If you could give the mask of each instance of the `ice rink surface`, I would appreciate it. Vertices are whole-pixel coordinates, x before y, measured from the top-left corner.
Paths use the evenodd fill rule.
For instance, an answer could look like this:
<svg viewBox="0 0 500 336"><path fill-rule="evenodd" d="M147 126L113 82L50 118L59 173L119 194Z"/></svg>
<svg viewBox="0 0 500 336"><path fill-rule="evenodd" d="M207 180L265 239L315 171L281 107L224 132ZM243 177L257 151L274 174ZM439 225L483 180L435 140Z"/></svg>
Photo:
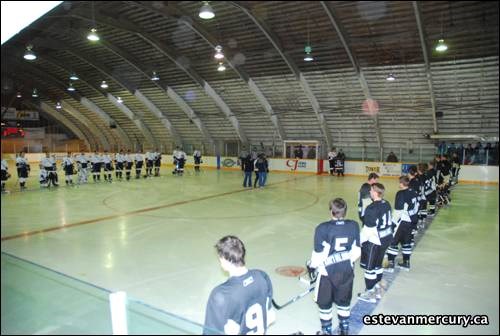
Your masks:
<svg viewBox="0 0 500 336"><path fill-rule="evenodd" d="M357 193L365 178L280 174L269 174L267 186L263 189L243 188L242 172L206 170L197 175L190 170L180 178L163 169L162 177L109 183L104 182L40 191L33 180L29 191L1 195L2 274L2 333L98 333L107 328L106 315L109 309L92 290L81 288L69 276L110 291L126 291L129 296L148 304L202 324L210 290L228 278L220 268L213 246L218 239L229 234L239 236L247 247L247 267L262 269L269 274L273 283L275 301L282 303L303 291L306 286L295 278L279 275L275 269L284 266L303 266L311 254L314 230L318 224L329 219L328 201L336 197L343 197L348 203L348 218L357 220ZM361 326L360 334L499 334L499 237L498 186L458 184L453 191L451 206L441 209L419 242L412 256L410 273L400 272L383 298L375 307L373 314L445 314L488 315L489 326ZM316 305L310 295L277 312L277 320L267 334L288 334L299 331L312 335L321 328ZM85 313L76 313L73 321L61 321L51 306L61 300L61 311L85 309ZM357 304L356 294L364 290L363 272L356 263L352 308ZM397 179L380 179L386 187L386 198L392 205L397 189ZM159 325L146 330L159 333L167 332ZM61 273L50 280L52 270Z"/></svg>

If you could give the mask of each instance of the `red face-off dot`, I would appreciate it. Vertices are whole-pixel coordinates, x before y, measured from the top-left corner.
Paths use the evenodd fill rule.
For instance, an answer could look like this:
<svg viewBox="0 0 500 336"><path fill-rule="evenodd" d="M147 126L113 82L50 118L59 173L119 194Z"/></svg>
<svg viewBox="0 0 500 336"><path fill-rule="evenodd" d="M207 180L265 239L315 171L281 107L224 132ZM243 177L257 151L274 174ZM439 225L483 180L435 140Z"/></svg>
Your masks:
<svg viewBox="0 0 500 336"><path fill-rule="evenodd" d="M305 269L304 267L296 266L282 266L275 269L275 272L283 276L292 277L297 277L305 273Z"/></svg>

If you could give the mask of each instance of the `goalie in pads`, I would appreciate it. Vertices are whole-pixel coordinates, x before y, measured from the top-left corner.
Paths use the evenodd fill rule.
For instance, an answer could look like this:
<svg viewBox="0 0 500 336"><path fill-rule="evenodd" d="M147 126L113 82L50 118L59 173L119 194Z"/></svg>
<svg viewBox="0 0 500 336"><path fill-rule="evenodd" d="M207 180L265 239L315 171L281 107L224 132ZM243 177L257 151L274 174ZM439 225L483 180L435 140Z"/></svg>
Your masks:
<svg viewBox="0 0 500 336"><path fill-rule="evenodd" d="M311 259L308 263L308 270L315 282L315 293L314 298L318 305L321 324L321 330L318 334L332 335L333 302L336 304L340 334L348 334L350 311L354 274L353 268L354 262L361 256L359 227L356 221L343 219L347 212L347 204L342 198L336 198L330 202L331 220L318 225L315 231L314 242L314 248Z"/></svg>

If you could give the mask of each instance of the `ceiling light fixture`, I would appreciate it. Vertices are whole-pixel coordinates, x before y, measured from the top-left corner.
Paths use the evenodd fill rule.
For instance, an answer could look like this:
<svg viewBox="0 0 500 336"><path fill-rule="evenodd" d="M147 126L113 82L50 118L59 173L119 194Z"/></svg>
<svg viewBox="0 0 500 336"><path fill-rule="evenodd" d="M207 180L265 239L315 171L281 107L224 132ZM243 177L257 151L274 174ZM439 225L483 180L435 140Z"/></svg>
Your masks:
<svg viewBox="0 0 500 336"><path fill-rule="evenodd" d="M39 97L38 96L37 90L38 89L34 88L32 93L32 97L35 98Z"/></svg>
<svg viewBox="0 0 500 336"><path fill-rule="evenodd" d="M73 92L77 89L74 88L72 83L70 82L68 87L67 90L71 92Z"/></svg>
<svg viewBox="0 0 500 336"><path fill-rule="evenodd" d="M97 30L96 28L92 28L87 36L87 39L93 42L101 40L97 34Z"/></svg>
<svg viewBox="0 0 500 336"><path fill-rule="evenodd" d="M226 68L222 62L219 62L219 65L217 69L219 72L225 71L226 69Z"/></svg>
<svg viewBox="0 0 500 336"><path fill-rule="evenodd" d="M75 80L73 81L79 80L79 78L74 72L72 73L71 74L69 78L71 80Z"/></svg>
<svg viewBox="0 0 500 336"><path fill-rule="evenodd" d="M219 60L223 59L224 58L224 54L222 52L222 47L219 45L218 44L215 48L216 52L214 56L214 58L218 59Z"/></svg>
<svg viewBox="0 0 500 336"><path fill-rule="evenodd" d="M22 98L22 96L20 92L17 92L16 97L18 98Z"/></svg>
<svg viewBox="0 0 500 336"><path fill-rule="evenodd" d="M395 77L392 73L389 73L389 74L386 78L387 81L395 81L396 78Z"/></svg>
<svg viewBox="0 0 500 336"><path fill-rule="evenodd" d="M62 109L61 103L59 102L57 102L55 107L57 108L55 109Z"/></svg>
<svg viewBox="0 0 500 336"><path fill-rule="evenodd" d="M101 88L106 89L109 87L107 83L105 82L107 81L102 81L101 85L100 86Z"/></svg>
<svg viewBox="0 0 500 336"><path fill-rule="evenodd" d="M199 15L200 18L205 19L211 19L215 17L215 15L212 8L209 4L208 1L204 1L204 3L200 10Z"/></svg>
<svg viewBox="0 0 500 336"><path fill-rule="evenodd" d="M446 44L444 43L444 39L439 39L437 46L435 48L436 51L439 52L443 52L447 50L448 48Z"/></svg>
<svg viewBox="0 0 500 336"><path fill-rule="evenodd" d="M156 72L157 71L153 71L151 79L153 81L159 81L160 79Z"/></svg>
<svg viewBox="0 0 500 336"><path fill-rule="evenodd" d="M309 45L305 47L305 54L304 61L309 62L314 60L313 56L311 55L312 49Z"/></svg>
<svg viewBox="0 0 500 336"><path fill-rule="evenodd" d="M36 59L37 57L33 51L32 52L33 45L29 44L31 45L27 45L25 54L24 54L23 58L29 61L32 61Z"/></svg>
<svg viewBox="0 0 500 336"><path fill-rule="evenodd" d="M117 102L121 104L122 102L123 104L123 101L121 97L118 97L117 100Z"/></svg>

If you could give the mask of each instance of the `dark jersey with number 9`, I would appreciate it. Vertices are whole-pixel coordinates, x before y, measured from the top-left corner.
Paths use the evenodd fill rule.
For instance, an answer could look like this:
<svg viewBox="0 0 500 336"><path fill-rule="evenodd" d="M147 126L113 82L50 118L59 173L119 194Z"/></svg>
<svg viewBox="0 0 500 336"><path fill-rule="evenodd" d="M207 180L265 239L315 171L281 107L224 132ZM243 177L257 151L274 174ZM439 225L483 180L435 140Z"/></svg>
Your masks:
<svg viewBox="0 0 500 336"><path fill-rule="evenodd" d="M272 285L268 275L264 271L254 269L241 276L232 276L227 281L213 289L208 300L206 311L204 334L217 334L217 331L224 334L238 334L242 335L259 334L264 335L267 329L268 318L267 313L271 308L272 292Z"/></svg>

